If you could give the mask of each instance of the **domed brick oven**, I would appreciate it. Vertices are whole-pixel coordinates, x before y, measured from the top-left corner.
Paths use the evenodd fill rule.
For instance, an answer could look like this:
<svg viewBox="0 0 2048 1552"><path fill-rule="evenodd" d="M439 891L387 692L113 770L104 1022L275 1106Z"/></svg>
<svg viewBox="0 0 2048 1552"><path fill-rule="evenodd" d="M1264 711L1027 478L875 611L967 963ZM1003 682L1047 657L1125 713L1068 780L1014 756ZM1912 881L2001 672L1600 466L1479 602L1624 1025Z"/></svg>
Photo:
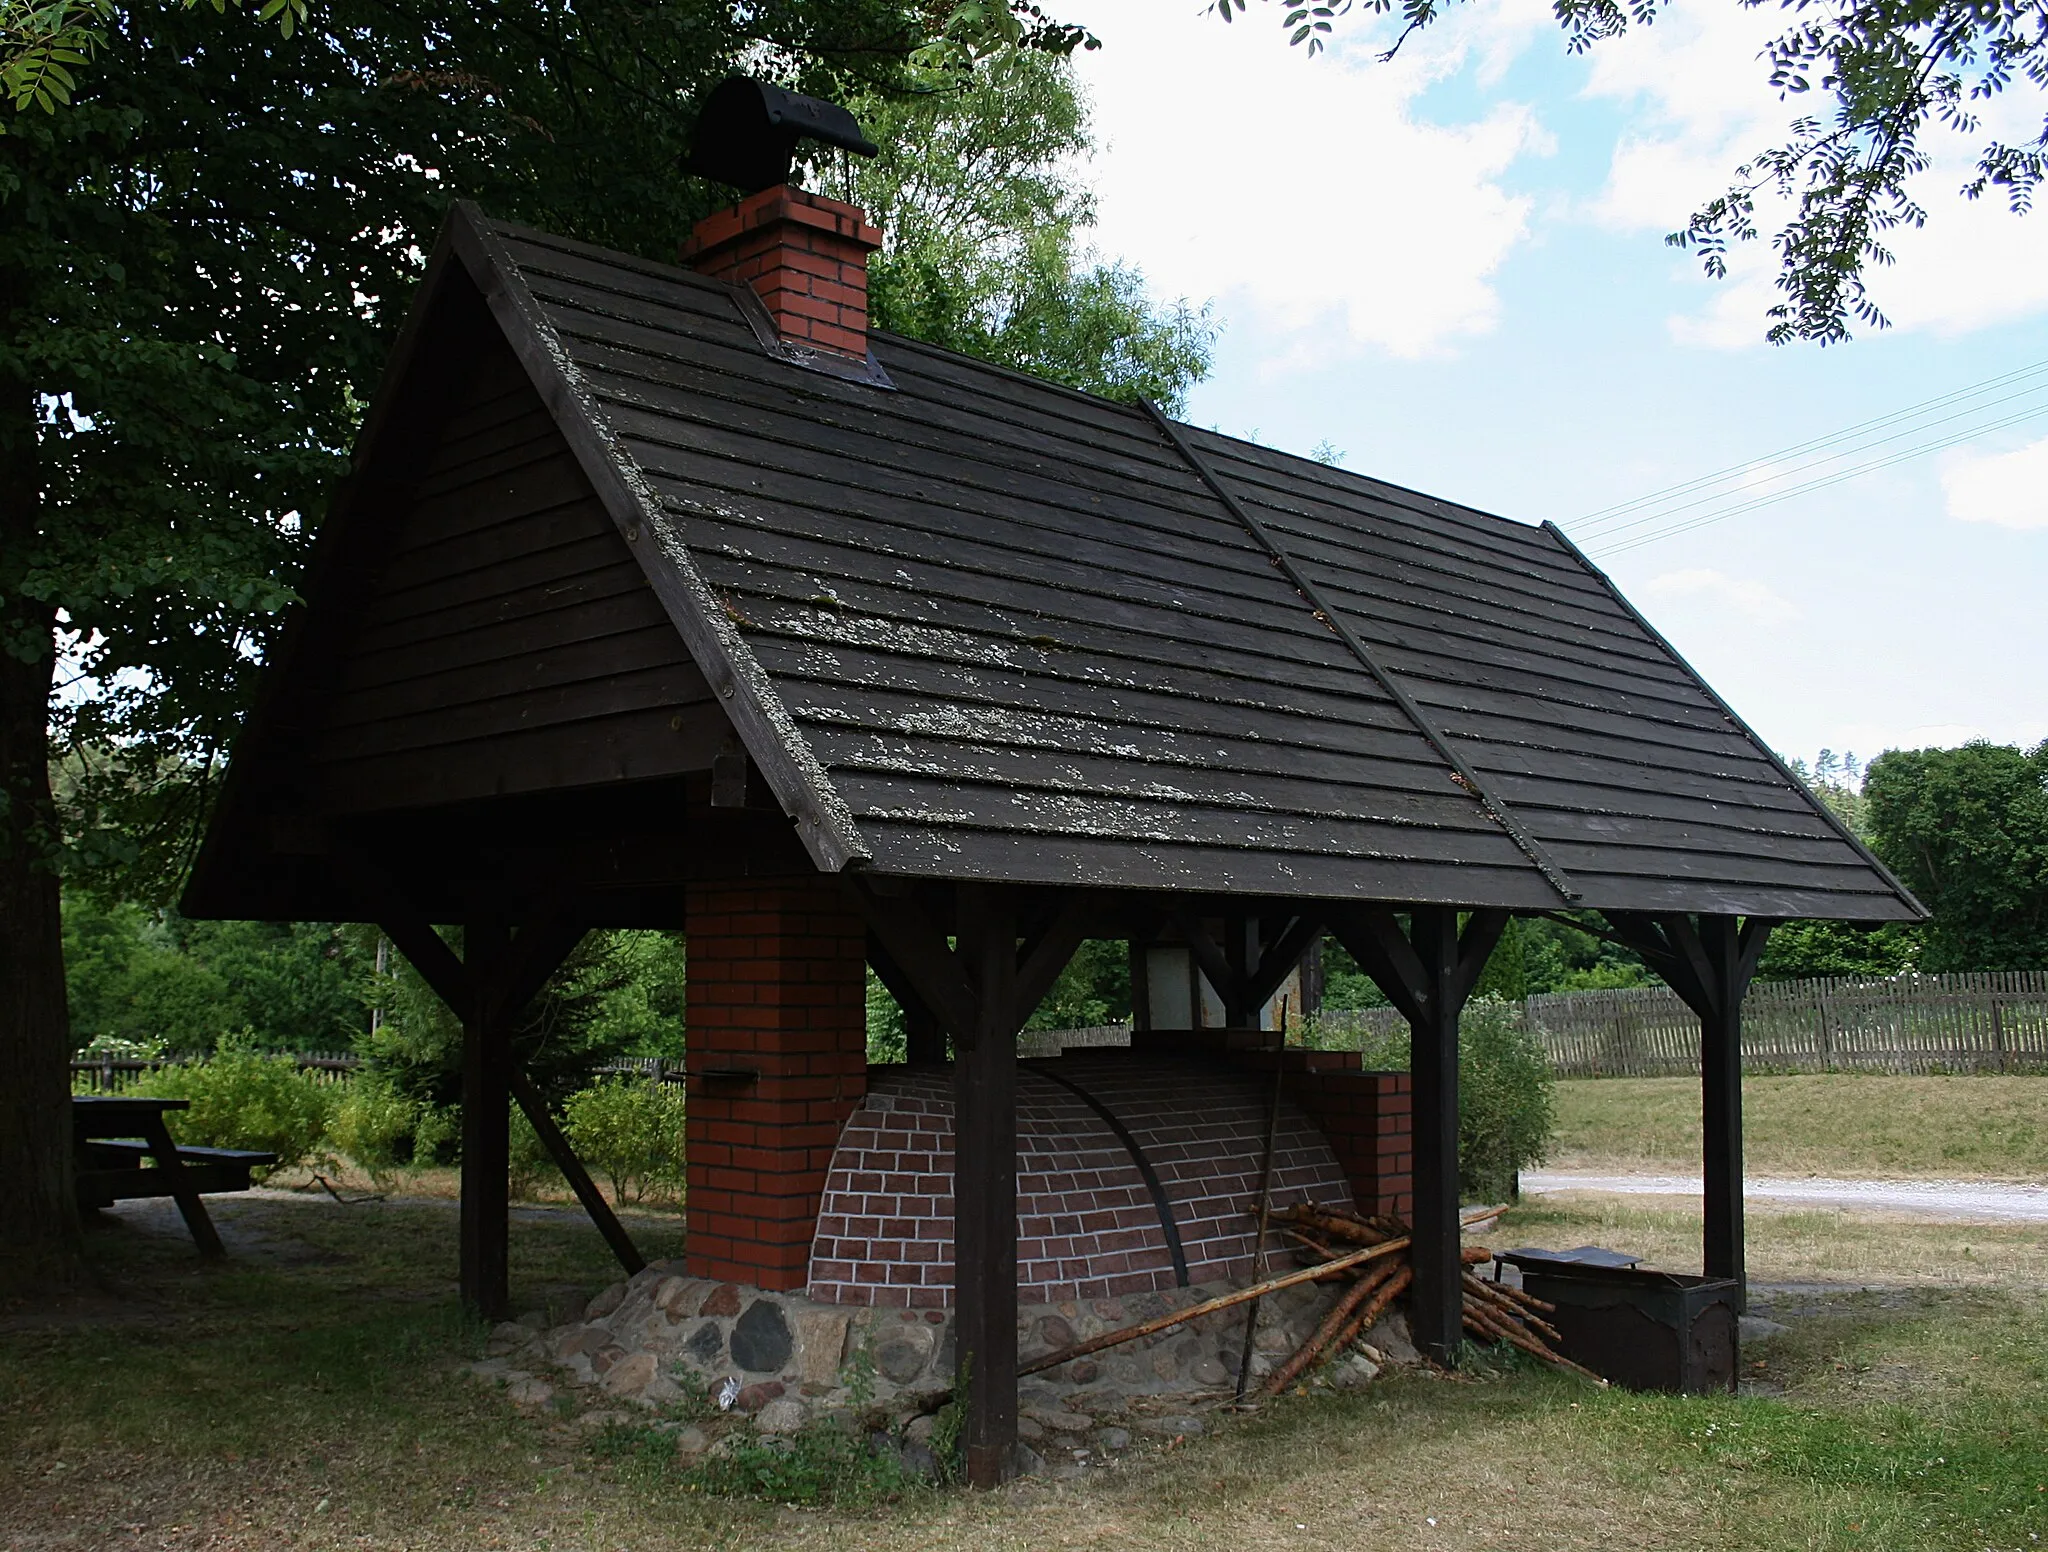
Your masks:
<svg viewBox="0 0 2048 1552"><path fill-rule="evenodd" d="M1272 1052L1188 1051L1205 1032L1183 1032L1178 1055L1162 1035L1137 1050L1077 1050L1020 1066L1018 1082L1018 1297L1028 1302L1110 1297L1245 1276L1249 1272L1265 1134L1273 1095ZM929 1066L872 1068L866 1097L844 1125L826 1177L808 1273L808 1296L829 1303L940 1309L953 1304L953 1097L948 1069ZM1323 1126L1285 1091L1280 1098L1273 1162L1273 1205L1352 1200L1363 1178L1367 1210L1400 1210L1407 1166L1405 1076L1357 1073L1354 1058L1330 1057L1321 1109L1370 1143L1372 1171L1347 1171ZM1310 1053L1290 1052L1291 1077L1305 1076Z"/></svg>

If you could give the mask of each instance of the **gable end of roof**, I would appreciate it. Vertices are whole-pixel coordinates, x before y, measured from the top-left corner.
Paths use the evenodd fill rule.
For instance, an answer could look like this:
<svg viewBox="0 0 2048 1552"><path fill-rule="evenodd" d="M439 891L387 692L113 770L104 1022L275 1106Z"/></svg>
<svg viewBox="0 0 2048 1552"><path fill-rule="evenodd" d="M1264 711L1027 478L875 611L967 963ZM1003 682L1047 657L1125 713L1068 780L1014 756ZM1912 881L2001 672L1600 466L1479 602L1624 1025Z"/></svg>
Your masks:
<svg viewBox="0 0 2048 1552"><path fill-rule="evenodd" d="M602 414L575 363L542 315L489 219L465 201L454 208L442 241L461 259L683 640L702 670L751 757L815 862L824 871L835 872L867 862L872 855L848 808L792 720L772 683L696 567L680 534L662 519L661 503Z"/></svg>

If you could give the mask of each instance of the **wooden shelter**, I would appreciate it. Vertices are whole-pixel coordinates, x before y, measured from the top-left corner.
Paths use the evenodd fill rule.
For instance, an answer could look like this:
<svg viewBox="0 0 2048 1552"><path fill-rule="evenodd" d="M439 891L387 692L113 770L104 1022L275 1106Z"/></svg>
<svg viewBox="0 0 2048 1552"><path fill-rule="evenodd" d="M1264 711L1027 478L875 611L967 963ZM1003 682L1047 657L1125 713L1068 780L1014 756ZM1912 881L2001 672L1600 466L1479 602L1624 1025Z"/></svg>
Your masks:
<svg viewBox="0 0 2048 1552"><path fill-rule="evenodd" d="M1244 1021L1322 932L1335 933L1414 1026L1417 1339L1447 1360L1459 1341L1455 1040L1461 1005L1510 914L1594 909L1687 998L1704 1031L1708 1272L1741 1275L1739 1007L1772 921L1915 919L1920 908L1554 527L1532 528L866 329L863 261L880 238L854 208L779 186L706 223L674 268L453 211L325 529L300 610L241 743L184 906L195 916L377 921L465 1020L462 1289L487 1314L505 1309L507 1093L579 1171L508 1054L507 1027L586 928L681 927L690 933L692 1256L711 1268L784 1276L811 1179L865 1073L845 998L869 959L905 1003L922 1050L949 1036L955 1060L958 1345L974 1367L966 1440L975 1481L1001 1478L1015 1437L1015 1033L1083 938L1184 935L1235 1022ZM460 925L460 956L428 924Z"/></svg>

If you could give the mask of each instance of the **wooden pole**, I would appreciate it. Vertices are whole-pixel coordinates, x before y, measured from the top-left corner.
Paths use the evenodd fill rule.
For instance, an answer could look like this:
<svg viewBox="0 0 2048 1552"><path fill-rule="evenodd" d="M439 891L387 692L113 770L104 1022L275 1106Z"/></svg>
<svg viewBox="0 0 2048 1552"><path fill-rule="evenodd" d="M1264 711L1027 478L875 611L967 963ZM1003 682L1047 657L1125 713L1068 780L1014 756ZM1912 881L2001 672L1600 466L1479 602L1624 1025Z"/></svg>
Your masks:
<svg viewBox="0 0 2048 1552"><path fill-rule="evenodd" d="M1276 1054L1274 1080L1263 1146L1260 1191L1257 1209L1251 1275L1254 1285L1264 1279L1266 1267L1266 1247L1270 1216L1272 1167L1281 1097L1285 1071L1284 1024L1283 1019L1283 1050ZM1238 1403L1243 1403L1249 1387L1260 1303L1253 1298L1247 1312L1235 1398Z"/></svg>
<svg viewBox="0 0 2048 1552"><path fill-rule="evenodd" d="M976 1018L973 1039L957 1050L955 1069L955 1248L956 1344L967 1401L962 1431L967 1480L975 1487L995 1487L1014 1474L1017 1431L1017 1237L1015 1078L1017 939L1014 905L1007 891L994 886L963 885L959 892L959 947L975 988Z"/></svg>
<svg viewBox="0 0 2048 1552"><path fill-rule="evenodd" d="M498 995L510 952L510 932L502 920L484 919L465 925L463 961L469 972L469 993L463 1013L464 1037L459 1274L461 1301L479 1318L495 1321L509 1318L509 1115L511 1059L509 1017Z"/></svg>
<svg viewBox="0 0 2048 1552"><path fill-rule="evenodd" d="M1383 1257L1395 1255L1410 1248L1411 1240L1403 1238L1351 1252L1306 1268L1283 1274L1192 1306L1090 1338L1039 1357L1019 1370L1025 1376L1052 1369L1072 1360L1172 1328L1300 1284L1321 1280Z"/></svg>
<svg viewBox="0 0 2048 1552"><path fill-rule="evenodd" d="M1741 1047L1741 1011L1746 978L1742 974L1735 917L1703 917L1697 926L1708 969L1710 1006L1702 1015L1703 1217L1703 1259L1705 1276L1745 1282L1743 1199Z"/></svg>
<svg viewBox="0 0 2048 1552"><path fill-rule="evenodd" d="M1410 1300L1411 1329L1416 1348L1437 1362L1451 1366L1462 1338L1461 1238L1458 1157L1458 1028L1461 998L1457 993L1459 962L1456 911L1447 907L1416 907L1411 914L1411 937L1431 994L1419 1020L1412 1020L1411 1063L1414 1143L1413 1284Z"/></svg>

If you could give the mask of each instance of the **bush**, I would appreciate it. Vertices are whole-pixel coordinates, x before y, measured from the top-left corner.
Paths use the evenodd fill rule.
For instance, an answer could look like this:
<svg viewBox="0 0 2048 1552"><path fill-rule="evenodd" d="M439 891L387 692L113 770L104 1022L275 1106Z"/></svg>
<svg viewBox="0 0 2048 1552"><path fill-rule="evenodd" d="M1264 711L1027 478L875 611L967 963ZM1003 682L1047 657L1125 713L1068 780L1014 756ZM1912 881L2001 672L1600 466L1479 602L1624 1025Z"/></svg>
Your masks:
<svg viewBox="0 0 2048 1552"><path fill-rule="evenodd" d="M1554 1122L1552 1097L1554 1074L1540 1038L1526 1028L1521 1005L1488 994L1469 1001L1461 1017L1459 1075L1461 1189L1468 1198L1498 1199L1512 1192L1517 1172L1543 1159ZM1366 1071L1408 1071L1411 1065L1411 1034L1404 1023L1379 1032L1369 1029L1353 1034L1308 1022L1303 1038L1310 1047L1358 1049Z"/></svg>
<svg viewBox="0 0 2048 1552"><path fill-rule="evenodd" d="M508 1135L509 1174L508 1183L509 1195L515 1200L530 1200L537 1197L542 1186L566 1184L554 1160L524 1111L515 1101L510 1108ZM447 1112L459 1126L460 1111Z"/></svg>
<svg viewBox="0 0 2048 1552"><path fill-rule="evenodd" d="M380 1073L361 1071L351 1080L330 1117L327 1136L328 1143L364 1171L382 1189L387 1189L398 1173L422 1168L434 1162L437 1152L453 1138L457 1120L453 1113L403 1095Z"/></svg>
<svg viewBox="0 0 2048 1552"><path fill-rule="evenodd" d="M1462 1190L1469 1196L1496 1200L1512 1192L1518 1171L1543 1159L1553 1126L1553 1072L1541 1039L1527 1028L1520 1007L1490 995L1468 1002L1460 1026L1460 1115L1459 1164Z"/></svg>
<svg viewBox="0 0 2048 1552"><path fill-rule="evenodd" d="M638 1200L650 1193L671 1197L684 1180L685 1099L682 1087L643 1079L617 1078L602 1080L570 1096L564 1108L564 1132L583 1163L609 1181L615 1200Z"/></svg>
<svg viewBox="0 0 2048 1552"><path fill-rule="evenodd" d="M267 1056L253 1049L242 1036L223 1040L210 1059L168 1067L144 1076L132 1091L144 1095L188 1100L190 1108L170 1113L166 1118L174 1139L181 1144L267 1151L278 1155L280 1169L300 1163L322 1145L333 1105L331 1092L300 1071L292 1058Z"/></svg>

